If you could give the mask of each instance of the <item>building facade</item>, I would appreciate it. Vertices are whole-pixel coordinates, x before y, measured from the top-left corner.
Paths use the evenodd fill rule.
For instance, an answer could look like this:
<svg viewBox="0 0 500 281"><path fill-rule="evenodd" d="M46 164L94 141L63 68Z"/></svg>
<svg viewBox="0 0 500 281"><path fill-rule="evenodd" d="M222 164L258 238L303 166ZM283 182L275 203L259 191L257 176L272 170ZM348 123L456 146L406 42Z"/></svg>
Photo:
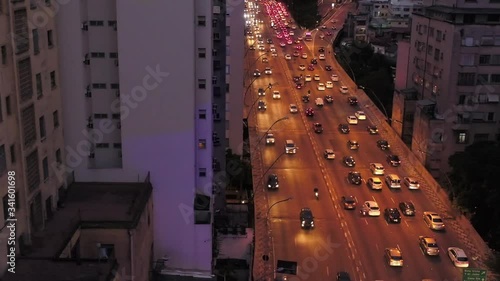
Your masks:
<svg viewBox="0 0 500 281"><path fill-rule="evenodd" d="M0 275L8 270L7 255L14 253L21 255L31 243L32 237L45 228L46 221L52 217L65 188L66 174L56 170L64 164L63 121L58 53L59 47L54 18L50 16L55 11L51 1L14 1L0 0L0 193L3 213L0 231L0 243L5 246L0 248ZM15 230L16 242L7 252L6 241L11 234L8 219L17 218Z"/></svg>
<svg viewBox="0 0 500 281"><path fill-rule="evenodd" d="M446 6L429 6L419 13L413 13L411 38L407 64L398 64L397 74L406 77L406 86L396 85L394 104L395 119L400 122L393 122L393 127L403 135L403 128L412 128L410 147L436 178L440 177L449 171L448 158L455 153L464 149L473 142L498 139L499 133L498 123L500 111L499 100L500 69L498 65L500 54L500 4L483 1L471 3L467 1L460 1Z"/></svg>

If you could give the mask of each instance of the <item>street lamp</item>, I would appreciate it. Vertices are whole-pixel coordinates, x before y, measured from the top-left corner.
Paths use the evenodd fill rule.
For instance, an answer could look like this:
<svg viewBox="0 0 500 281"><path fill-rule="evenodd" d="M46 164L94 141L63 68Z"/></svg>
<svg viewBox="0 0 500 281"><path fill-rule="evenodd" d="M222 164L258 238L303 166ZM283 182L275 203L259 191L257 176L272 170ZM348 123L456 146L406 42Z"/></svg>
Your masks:
<svg viewBox="0 0 500 281"><path fill-rule="evenodd" d="M372 94L373 97L377 100L381 107L383 111L387 121L390 121L388 114L384 105L372 89L365 87L361 85L358 85L359 88L365 90L369 90Z"/></svg>
<svg viewBox="0 0 500 281"><path fill-rule="evenodd" d="M290 118L287 116L285 116L277 120L270 126L259 140L258 139L257 146L258 146L262 140L273 127L276 124L282 121L287 120Z"/></svg>
<svg viewBox="0 0 500 281"><path fill-rule="evenodd" d="M293 197L288 197L288 198L277 201L270 205L270 206L267 211L266 215L266 219L269 220L269 214L272 208L277 205L277 204L286 202L293 199Z"/></svg>
<svg viewBox="0 0 500 281"><path fill-rule="evenodd" d="M248 75L248 73L252 67L256 64L259 59L265 55L266 55L270 52L269 51L268 49L265 53L260 55L256 58L254 62L253 62L249 65L247 70L244 76L245 77L249 76Z"/></svg>
<svg viewBox="0 0 500 281"><path fill-rule="evenodd" d="M259 99L258 97L252 104L247 113L246 119L248 119L252 109ZM268 87L264 90L264 92L268 89L272 89L273 84L269 83Z"/></svg>
<svg viewBox="0 0 500 281"><path fill-rule="evenodd" d="M259 184L261 183L265 176L269 171L277 162L282 156L286 154L286 150L284 150L275 160L266 170L262 175L261 178L255 183Z"/></svg>

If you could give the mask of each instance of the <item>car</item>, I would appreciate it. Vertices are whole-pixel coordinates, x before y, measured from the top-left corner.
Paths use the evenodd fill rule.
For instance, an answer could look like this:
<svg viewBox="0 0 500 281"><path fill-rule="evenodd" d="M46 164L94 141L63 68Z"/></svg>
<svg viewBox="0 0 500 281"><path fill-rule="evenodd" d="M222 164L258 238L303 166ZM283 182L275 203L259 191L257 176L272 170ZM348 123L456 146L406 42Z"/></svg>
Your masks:
<svg viewBox="0 0 500 281"><path fill-rule="evenodd" d="M315 67L314 69L314 65L311 64L306 68L310 71L314 71Z"/></svg>
<svg viewBox="0 0 500 281"><path fill-rule="evenodd" d="M332 81L328 81L325 83L325 87L328 89L332 89L334 86Z"/></svg>
<svg viewBox="0 0 500 281"><path fill-rule="evenodd" d="M274 91L273 92L272 98L275 99L280 99L281 97L280 92L276 90Z"/></svg>
<svg viewBox="0 0 500 281"><path fill-rule="evenodd" d="M369 177L367 181L367 185L373 190L382 190L383 185L381 179L377 177Z"/></svg>
<svg viewBox="0 0 500 281"><path fill-rule="evenodd" d="M272 44L273 42L271 38L269 38L265 41L269 44Z"/></svg>
<svg viewBox="0 0 500 281"><path fill-rule="evenodd" d="M258 48L260 51L265 51L265 46L261 45L259 45Z"/></svg>
<svg viewBox="0 0 500 281"><path fill-rule="evenodd" d="M253 45L252 44L249 48L249 50L255 50L255 46Z"/></svg>
<svg viewBox="0 0 500 281"><path fill-rule="evenodd" d="M369 167L370 167L371 172L375 175L384 175L385 170L384 169L383 165L379 163L370 163Z"/></svg>
<svg viewBox="0 0 500 281"><path fill-rule="evenodd" d="M306 69L305 65L301 64L300 66L299 64L299 70L304 71Z"/></svg>
<svg viewBox="0 0 500 281"><path fill-rule="evenodd" d="M350 132L350 128L349 128L348 124L339 124L338 128L340 132L344 134L348 134Z"/></svg>
<svg viewBox="0 0 500 281"><path fill-rule="evenodd" d="M384 255L389 266L394 267L402 267L403 265L403 258L400 249L396 248L386 248L384 252L385 253Z"/></svg>
<svg viewBox="0 0 500 281"><path fill-rule="evenodd" d="M260 77L261 76L261 72L257 69L256 69L253 74L254 77Z"/></svg>
<svg viewBox="0 0 500 281"><path fill-rule="evenodd" d="M338 82L339 80L339 76L336 74L332 74L331 77L330 77L333 82Z"/></svg>
<svg viewBox="0 0 500 281"><path fill-rule="evenodd" d="M399 156L393 154L389 154L388 156L387 154L387 162L393 167L399 167L401 165L401 161L399 157Z"/></svg>
<svg viewBox="0 0 500 281"><path fill-rule="evenodd" d="M336 26L332 26L332 30L337 30Z"/></svg>
<svg viewBox="0 0 500 281"><path fill-rule="evenodd" d="M404 177L403 180L404 184L411 190L415 190L420 188L420 186L419 181L412 177Z"/></svg>
<svg viewBox="0 0 500 281"><path fill-rule="evenodd" d="M404 201L399 203L399 207L402 213L406 216L415 216L416 211L413 203L409 201Z"/></svg>
<svg viewBox="0 0 500 281"><path fill-rule="evenodd" d="M325 34L328 36L332 36L334 34L330 31L327 31Z"/></svg>
<svg viewBox="0 0 500 281"><path fill-rule="evenodd" d="M424 221L431 230L443 230L445 229L445 225L440 215L434 212L426 211L427 212L423 212L423 219Z"/></svg>
<svg viewBox="0 0 500 281"><path fill-rule="evenodd" d="M332 71L332 66L328 65L326 65L325 68L326 71Z"/></svg>
<svg viewBox="0 0 500 281"><path fill-rule="evenodd" d="M275 144L275 139L274 134L271 133L267 133L266 136L266 144Z"/></svg>
<svg viewBox="0 0 500 281"><path fill-rule="evenodd" d="M294 82L299 82L301 80L301 76L295 76L292 78Z"/></svg>
<svg viewBox="0 0 500 281"><path fill-rule="evenodd" d="M289 34L290 36L294 36L294 31L290 31ZM287 24L287 23L286 22L286 24Z"/></svg>
<svg viewBox="0 0 500 281"><path fill-rule="evenodd" d="M356 171L350 171L348 174L347 178L349 182L350 183L356 185L360 185L362 182L362 177L360 172Z"/></svg>
<svg viewBox="0 0 500 281"><path fill-rule="evenodd" d="M354 158L351 156L345 156L343 159L343 163L348 167L355 167L356 163Z"/></svg>
<svg viewBox="0 0 500 281"><path fill-rule="evenodd" d="M268 189L278 189L279 187L279 180L277 175L275 174L270 174L268 177L267 185Z"/></svg>
<svg viewBox="0 0 500 281"><path fill-rule="evenodd" d="M349 95L348 100L349 105L354 106L358 105L358 101L357 97L351 96L350 97Z"/></svg>
<svg viewBox="0 0 500 281"><path fill-rule="evenodd" d="M400 189L401 187L401 182L399 176L395 174L389 174L385 177L385 181L389 188L394 189Z"/></svg>
<svg viewBox="0 0 500 281"><path fill-rule="evenodd" d="M286 43L285 42L281 42L278 44L282 47L285 47L286 45ZM279 38L279 37L278 36L278 38Z"/></svg>
<svg viewBox="0 0 500 281"><path fill-rule="evenodd" d="M313 65L317 64L317 60L318 59L315 58L311 59L311 64L315 64Z"/></svg>
<svg viewBox="0 0 500 281"><path fill-rule="evenodd" d="M325 52L325 48L324 47L320 47L318 50L319 53L324 53Z"/></svg>
<svg viewBox="0 0 500 281"><path fill-rule="evenodd" d="M341 86L339 89L342 94L348 94L349 92L347 86Z"/></svg>
<svg viewBox="0 0 500 281"><path fill-rule="evenodd" d="M297 26L296 25L292 25L291 28L293 30L297 29Z"/></svg>
<svg viewBox="0 0 500 281"><path fill-rule="evenodd" d="M324 98L325 102L328 103L333 103L333 97L330 95L326 95Z"/></svg>
<svg viewBox="0 0 500 281"><path fill-rule="evenodd" d="M300 216L301 226L303 229L310 229L314 228L314 218L312 212L310 208L302 208L300 212Z"/></svg>
<svg viewBox="0 0 500 281"><path fill-rule="evenodd" d="M270 67L266 67L264 73L268 75L271 75L272 73L272 69Z"/></svg>
<svg viewBox="0 0 500 281"><path fill-rule="evenodd" d="M308 73L305 77L305 82L311 82L312 80L312 76L309 74Z"/></svg>
<svg viewBox="0 0 500 281"><path fill-rule="evenodd" d="M265 91L266 93L265 89L261 88L259 88L258 91L258 96L265 96Z"/></svg>
<svg viewBox="0 0 500 281"><path fill-rule="evenodd" d="M304 95L303 97L302 95L302 100L304 103L308 103L309 101L309 96L308 95Z"/></svg>
<svg viewBox="0 0 500 281"><path fill-rule="evenodd" d="M269 61L267 57L263 57L262 60L263 63L268 63Z"/></svg>
<svg viewBox="0 0 500 281"><path fill-rule="evenodd" d="M435 238L423 236L419 236L419 245L422 251L425 255L434 256L440 255L439 254L439 248L437 242Z"/></svg>
<svg viewBox="0 0 500 281"><path fill-rule="evenodd" d="M314 132L319 134L323 132L323 128L321 123L316 123L318 122L314 123L313 124L313 128Z"/></svg>
<svg viewBox="0 0 500 281"><path fill-rule="evenodd" d="M294 51L293 54L294 57L299 57L300 55L301 54L297 51Z"/></svg>
<svg viewBox="0 0 500 281"><path fill-rule="evenodd" d="M372 216L372 217L376 216L380 216L381 213L380 210L378 203L374 201L365 201L360 211L362 215L367 216Z"/></svg>
<svg viewBox="0 0 500 281"><path fill-rule="evenodd" d="M337 281L351 281L350 275L346 272L338 272L337 275Z"/></svg>
<svg viewBox="0 0 500 281"><path fill-rule="evenodd" d="M311 108L307 108L305 111L306 116L311 117L313 117L315 113L313 109Z"/></svg>
<svg viewBox="0 0 500 281"><path fill-rule="evenodd" d="M323 26L322 24L321 29L327 29L327 28L324 24Z"/></svg>
<svg viewBox="0 0 500 281"><path fill-rule="evenodd" d="M286 54L285 57L286 60L291 60L292 58L290 54Z"/></svg>
<svg viewBox="0 0 500 281"><path fill-rule="evenodd" d="M325 149L324 154L323 154L325 159L331 160L335 159L335 154L333 150L331 149Z"/></svg>
<svg viewBox="0 0 500 281"><path fill-rule="evenodd" d="M342 196L341 200L342 200L343 205L344 209L349 210L354 210L356 207L357 200L356 200L355 196Z"/></svg>
<svg viewBox="0 0 500 281"><path fill-rule="evenodd" d="M273 57L277 57L278 55L276 52L272 52L271 55Z"/></svg>
<svg viewBox="0 0 500 281"><path fill-rule="evenodd" d="M319 35L320 39L324 39L325 37L325 35L323 34L321 34Z"/></svg>
<svg viewBox="0 0 500 281"><path fill-rule="evenodd" d="M289 45L292 45L293 43L293 41L292 40L288 40L285 42Z"/></svg>
<svg viewBox="0 0 500 281"><path fill-rule="evenodd" d="M378 134L378 127L374 125L370 125L368 126L367 127L367 131L368 131L370 135L374 135Z"/></svg>
<svg viewBox="0 0 500 281"><path fill-rule="evenodd" d="M264 112L267 108L267 106L265 102L261 100L259 100L258 103L258 110L263 110Z"/></svg>
<svg viewBox="0 0 500 281"><path fill-rule="evenodd" d="M320 55L319 53L319 60L325 60L326 59L325 54L321 53Z"/></svg>
<svg viewBox="0 0 500 281"><path fill-rule="evenodd" d="M276 51L275 47L270 47L269 51L272 52L276 52Z"/></svg>
<svg viewBox="0 0 500 281"><path fill-rule="evenodd" d="M300 36L298 37L297 38L298 41L302 41L303 39L304 38Z"/></svg>
<svg viewBox="0 0 500 281"><path fill-rule="evenodd" d="M358 118L357 120L356 116L350 115L352 116L347 116L346 121L347 119L347 123L353 125L357 125L358 123Z"/></svg>
<svg viewBox="0 0 500 281"><path fill-rule="evenodd" d="M326 90L325 84L323 83L318 83L317 88L318 91L322 91Z"/></svg>
<svg viewBox="0 0 500 281"><path fill-rule="evenodd" d="M359 148L359 142L355 140L348 140L347 145L350 150L358 150Z"/></svg>
<svg viewBox="0 0 500 281"><path fill-rule="evenodd" d="M324 102L322 98L319 97L315 99L315 102L316 106L320 107L324 105Z"/></svg>
<svg viewBox="0 0 500 281"><path fill-rule="evenodd" d="M298 148L296 146L294 141L289 139L285 141L285 153L288 154L294 154L296 153Z"/></svg>
<svg viewBox="0 0 500 281"><path fill-rule="evenodd" d="M449 258L451 260L455 267L465 268L469 267L469 263L468 258L463 249L456 247L449 247L447 250Z"/></svg>
<svg viewBox="0 0 500 281"><path fill-rule="evenodd" d="M377 146L382 150L387 150L391 147L390 146L387 140L384 140L382 139L377 141Z"/></svg>
<svg viewBox="0 0 500 281"><path fill-rule="evenodd" d="M302 89L303 85L301 84L303 83L297 82L295 88L298 89Z"/></svg>
<svg viewBox="0 0 500 281"><path fill-rule="evenodd" d="M308 55L307 57L307 53L302 53L301 58L306 59L307 59Z"/></svg>
<svg viewBox="0 0 500 281"><path fill-rule="evenodd" d="M355 113L355 117L356 116L358 120L366 120L366 114L362 111L356 111Z"/></svg>
<svg viewBox="0 0 500 281"><path fill-rule="evenodd" d="M388 223L397 223L397 224L401 223L401 216L399 210L396 208L386 208L384 211L384 217Z"/></svg>
<svg viewBox="0 0 500 281"><path fill-rule="evenodd" d="M317 74L315 74L314 77L314 81L320 81L320 76Z"/></svg>
<svg viewBox="0 0 500 281"><path fill-rule="evenodd" d="M290 113L297 113L298 111L298 106L295 104L290 104L289 109Z"/></svg>

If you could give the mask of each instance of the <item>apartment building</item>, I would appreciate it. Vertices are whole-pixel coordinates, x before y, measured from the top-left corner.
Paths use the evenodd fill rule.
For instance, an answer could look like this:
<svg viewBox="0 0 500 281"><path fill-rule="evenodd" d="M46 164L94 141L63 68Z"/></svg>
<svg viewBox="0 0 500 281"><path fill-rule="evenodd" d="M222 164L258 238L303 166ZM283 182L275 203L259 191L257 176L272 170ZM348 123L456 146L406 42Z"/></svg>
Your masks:
<svg viewBox="0 0 500 281"><path fill-rule="evenodd" d="M244 36L232 22L238 20L239 2L232 8L224 0L202 1L198 0L176 1L134 1L130 0L110 1L89 0L66 2L60 5L57 20L66 24L58 26L58 36L64 47L60 49L61 83L63 98L64 118L69 125L64 128L68 158L67 171L73 174L76 182L141 182L148 176L153 187L154 215L154 269L158 276L184 276L195 278L212 278L214 247L217 241L213 241L213 213L224 208L224 187L227 180L225 172L225 151L228 146L238 148L238 141L233 140L242 129L238 108L241 81L232 80L238 70L238 49L237 35Z"/></svg>
<svg viewBox="0 0 500 281"><path fill-rule="evenodd" d="M9 253L15 252L18 256L23 254L32 241L32 237L44 229L47 220L51 218L65 189L66 173L57 171L64 162L63 117L61 98L60 73L57 56L59 47L54 18L49 16L53 11L52 1L14 1L0 0L0 193L3 213L0 231L0 269L0 276L8 269L6 240L12 234L7 226L9 219L17 219L15 231L16 245L8 249ZM13 175L15 172L15 184L10 180L8 185L8 175Z"/></svg>
<svg viewBox="0 0 500 281"><path fill-rule="evenodd" d="M368 34L368 30L369 18L368 14L355 14L349 13L345 21L344 28L346 30L348 38L353 38L353 40L361 42L369 42Z"/></svg>
<svg viewBox="0 0 500 281"><path fill-rule="evenodd" d="M433 175L438 178L449 172L448 157L458 151L462 151L473 142L499 139L499 130L500 98L499 94L500 74L500 2L483 0L478 2L460 1L451 3L447 6L428 6L421 12L416 12L412 14L411 40L407 47L408 56L399 56L400 60L408 58L408 63L398 63L396 81L406 80L406 85L396 85L396 90L394 95L393 126L400 135L406 135L408 144Z"/></svg>

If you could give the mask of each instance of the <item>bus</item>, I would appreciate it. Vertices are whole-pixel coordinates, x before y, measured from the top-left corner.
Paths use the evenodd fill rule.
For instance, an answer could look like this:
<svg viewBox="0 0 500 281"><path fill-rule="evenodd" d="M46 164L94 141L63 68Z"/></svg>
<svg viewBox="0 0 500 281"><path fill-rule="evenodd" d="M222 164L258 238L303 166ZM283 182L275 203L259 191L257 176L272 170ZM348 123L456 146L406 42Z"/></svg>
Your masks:
<svg viewBox="0 0 500 281"><path fill-rule="evenodd" d="M313 38L312 37L311 32L306 32L305 35L304 40L307 41L312 41Z"/></svg>

